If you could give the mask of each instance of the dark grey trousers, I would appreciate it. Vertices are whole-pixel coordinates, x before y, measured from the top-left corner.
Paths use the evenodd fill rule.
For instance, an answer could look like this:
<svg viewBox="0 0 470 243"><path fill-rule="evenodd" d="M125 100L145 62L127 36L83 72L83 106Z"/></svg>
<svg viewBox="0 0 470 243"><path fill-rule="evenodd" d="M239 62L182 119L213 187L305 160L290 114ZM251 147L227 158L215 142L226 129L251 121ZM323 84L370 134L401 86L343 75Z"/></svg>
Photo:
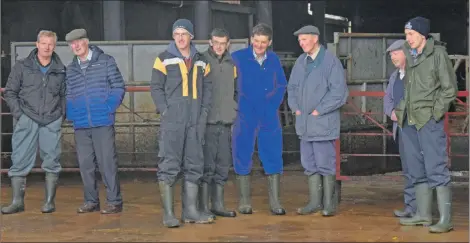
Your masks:
<svg viewBox="0 0 470 243"><path fill-rule="evenodd" d="M97 183L95 176L96 167L98 167L106 189L107 197L107 203L114 205L122 205L122 198L120 188L120 183L118 175L118 170L117 155L115 143L115 131L114 126L108 126L102 127L75 130L75 140L78 160L82 179L84 187L84 198L86 203L96 204L99 203L99 193Z"/></svg>
<svg viewBox="0 0 470 243"><path fill-rule="evenodd" d="M404 155L405 149L405 148L402 141L401 142L402 133L402 129L398 127L398 131L396 141L398 143L399 149L400 158L402 167L402 171L405 178L404 197L405 208L405 212L414 213L416 212L416 199L415 192L411 176L409 172L409 166L406 160L406 156Z"/></svg>
<svg viewBox="0 0 470 243"><path fill-rule="evenodd" d="M311 141L301 140L300 145L301 163L305 170L305 175L309 176L317 173L323 176L336 175L336 151L335 140L319 141Z"/></svg>
<svg viewBox="0 0 470 243"><path fill-rule="evenodd" d="M447 166L446 137L443 120L437 122L433 119L431 119L418 131L414 125L410 126L407 122L407 118L405 116L402 132L402 136L401 140L403 143L405 160L408 166L409 172L413 185L424 183L428 183L430 188L434 188L438 186L447 186L450 182L450 173Z"/></svg>
<svg viewBox="0 0 470 243"><path fill-rule="evenodd" d="M197 125L191 125L187 126L184 124L180 124L172 123L164 124L162 123L160 127L159 149L158 156L160 160L158 164L158 168L157 175L158 181L163 181L169 185L173 185L179 177L182 172L184 176L184 180L197 184L199 184L203 174L204 164L202 144L202 138L198 138Z"/></svg>
<svg viewBox="0 0 470 243"><path fill-rule="evenodd" d="M203 147L204 153L204 170L203 181L209 183L213 182L217 184L224 185L227 180L230 167L232 163L231 144L231 125L215 125L209 124L206 128L205 139L205 143Z"/></svg>

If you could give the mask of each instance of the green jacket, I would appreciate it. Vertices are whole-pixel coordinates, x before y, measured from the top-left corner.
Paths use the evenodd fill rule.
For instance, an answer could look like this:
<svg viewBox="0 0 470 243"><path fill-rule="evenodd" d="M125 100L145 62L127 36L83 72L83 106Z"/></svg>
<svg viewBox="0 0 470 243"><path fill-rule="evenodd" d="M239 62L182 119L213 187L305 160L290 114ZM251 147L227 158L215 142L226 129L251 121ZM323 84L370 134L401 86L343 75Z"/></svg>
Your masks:
<svg viewBox="0 0 470 243"><path fill-rule="evenodd" d="M398 119L398 126L403 127L404 118L406 113L408 124L415 125L418 130L421 128L432 118L437 121L441 120L456 97L458 91L455 73L451 62L447 54L445 47L437 42L433 39L429 37L421 54L418 55L416 59L411 55L411 48L408 43L405 43L406 66L405 71L405 90L404 99L402 99L395 109L395 113Z"/></svg>

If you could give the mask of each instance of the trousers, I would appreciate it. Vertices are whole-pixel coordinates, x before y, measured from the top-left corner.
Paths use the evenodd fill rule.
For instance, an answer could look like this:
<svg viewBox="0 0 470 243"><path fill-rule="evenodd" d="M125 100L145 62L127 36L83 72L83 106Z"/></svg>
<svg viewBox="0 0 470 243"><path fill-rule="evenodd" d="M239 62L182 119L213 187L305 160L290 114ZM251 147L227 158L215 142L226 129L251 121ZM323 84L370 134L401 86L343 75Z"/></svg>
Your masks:
<svg viewBox="0 0 470 243"><path fill-rule="evenodd" d="M319 141L307 141L301 139L300 144L301 163L305 171L304 173L308 176L312 175L317 173L323 176L336 175L336 145L335 140Z"/></svg>
<svg viewBox="0 0 470 243"><path fill-rule="evenodd" d="M80 129L75 130L75 139L77 154L81 176L84 187L84 198L86 203L95 204L99 204L99 194L96 177L96 168L98 167L104 184L106 189L106 200L108 204L117 205L122 205L122 198L119 178L118 173L118 167L117 154L115 142L115 131L114 126L103 126L105 127L100 127Z"/></svg>
<svg viewBox="0 0 470 243"><path fill-rule="evenodd" d="M252 157L254 150L255 140L257 140L257 146L260 159L266 175L275 174L281 174L283 171L283 163L282 152L283 146L282 133L282 129L277 111L276 111L271 114L263 115L261 119L259 115L251 113L245 113L239 112L235 121L232 136L232 148L233 164L236 174L241 175L246 175L250 174L252 167Z"/></svg>
<svg viewBox="0 0 470 243"><path fill-rule="evenodd" d="M8 177L25 176L29 174L35 164L38 148L39 146L40 157L43 161L41 166L44 171L51 173L59 173L62 168L60 164L61 147L60 143L61 133L62 117L45 126L41 126L23 113L20 117L15 125L12 137L12 164L8 172Z"/></svg>
<svg viewBox="0 0 470 243"><path fill-rule="evenodd" d="M216 125L208 124L206 129L205 138L205 143L203 147L204 157L204 170L203 181L207 183L211 183L213 182L220 185L224 185L228 178L229 170L232 163L231 144L230 140L231 138L231 127L228 125Z"/></svg>
<svg viewBox="0 0 470 243"><path fill-rule="evenodd" d="M402 132L402 137L403 147L405 148L403 153L413 185L424 183L428 183L430 188L434 188L438 186L447 186L450 182L450 172L447 166L446 137L443 120L437 121L431 119L418 131L414 125L409 125L405 116Z"/></svg>
<svg viewBox="0 0 470 243"><path fill-rule="evenodd" d="M415 192L411 176L409 170L409 168L408 161L406 161L405 150L405 148L402 141L401 142L402 134L402 129L398 127L397 132L397 136L396 140L398 144L401 163L403 176L405 177L404 196L405 212L415 213L417 208L416 203L416 199Z"/></svg>

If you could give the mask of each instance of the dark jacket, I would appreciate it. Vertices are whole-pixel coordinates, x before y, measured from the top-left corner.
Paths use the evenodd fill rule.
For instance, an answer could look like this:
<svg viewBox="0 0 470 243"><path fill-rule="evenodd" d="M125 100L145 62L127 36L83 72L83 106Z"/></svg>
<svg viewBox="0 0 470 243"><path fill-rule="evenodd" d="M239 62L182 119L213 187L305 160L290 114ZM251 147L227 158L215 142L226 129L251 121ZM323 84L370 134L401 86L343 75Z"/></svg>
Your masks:
<svg viewBox="0 0 470 243"><path fill-rule="evenodd" d="M237 77L236 74L236 68L233 62L231 55L227 50L220 60L210 47L203 55L211 66L211 71L208 77L212 82L212 104L208 119L208 124L215 124L219 123L224 124L232 124L236 116L237 103L235 101L235 89Z"/></svg>
<svg viewBox="0 0 470 243"><path fill-rule="evenodd" d="M75 56L67 68L67 76L66 80L67 86L67 119L72 121L75 129L108 126L114 125L115 121L115 112L121 104L125 94L125 83L120 71L113 57L104 53L100 48L90 45L92 52L92 58L86 70L86 74L83 73L77 59Z"/></svg>
<svg viewBox="0 0 470 243"><path fill-rule="evenodd" d="M349 93L342 64L336 56L322 46L313 62L313 66L310 72L307 68L307 54L301 54L296 61L291 73L288 85L288 104L293 112L300 111L302 115L296 116L296 132L302 140L313 141L318 141L333 140L338 138L340 134L340 108L346 103ZM311 114L315 109L320 115L314 116Z"/></svg>
<svg viewBox="0 0 470 243"><path fill-rule="evenodd" d="M41 125L46 125L60 118L65 113L65 67L57 54L53 52L51 65L45 74L42 73L37 59L37 47L26 58L18 61L13 67L11 71L5 88L5 92L4 96L14 118L19 119L22 114L26 115L34 121Z"/></svg>
<svg viewBox="0 0 470 243"><path fill-rule="evenodd" d="M167 50L159 54L155 60L152 71L151 84L151 94L153 101L161 115L162 129L168 129L170 125L175 129L180 129L181 124L198 125L198 138L202 141L204 136L207 119L208 114L211 108L212 92L211 81L207 77L211 70L210 64L208 64L203 55L196 50L195 46L192 43L190 49L191 60L191 64L189 68L185 64L184 58L177 48L174 41L168 45Z"/></svg>
<svg viewBox="0 0 470 243"><path fill-rule="evenodd" d="M415 59L411 54L411 49L408 43L405 43L406 66L405 73L405 94L404 98L395 109L395 113L397 117L399 127L403 126L405 111L408 119L408 124L415 125L417 129L422 128L431 118L437 121L441 120L446 112L448 111L451 104L455 99L458 90L457 85L456 76L451 62L444 46L436 44L434 39L429 38L421 54Z"/></svg>

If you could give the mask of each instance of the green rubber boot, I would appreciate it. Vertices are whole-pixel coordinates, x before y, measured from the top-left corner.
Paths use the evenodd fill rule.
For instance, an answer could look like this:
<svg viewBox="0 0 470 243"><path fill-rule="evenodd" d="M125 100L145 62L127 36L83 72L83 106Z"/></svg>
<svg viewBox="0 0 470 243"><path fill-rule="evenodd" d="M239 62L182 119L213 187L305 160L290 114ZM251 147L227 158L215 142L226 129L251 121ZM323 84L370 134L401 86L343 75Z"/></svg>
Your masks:
<svg viewBox="0 0 470 243"><path fill-rule="evenodd" d="M450 231L453 229L452 218L452 195L450 186L443 186L439 187L436 187L436 191L437 197L438 207L440 215L440 219L437 224L432 225L429 229L429 232L434 233L445 233Z"/></svg>
<svg viewBox="0 0 470 243"><path fill-rule="evenodd" d="M309 202L305 207L297 209L297 213L301 215L306 215L318 212L322 209L322 195L323 197L322 176L319 174L314 174L309 176L308 175L309 197Z"/></svg>
<svg viewBox="0 0 470 243"><path fill-rule="evenodd" d="M432 224L432 191L429 187L427 183L423 183L415 185L417 210L416 214L410 218L400 218L400 224L407 226L415 226L419 225L428 226Z"/></svg>

